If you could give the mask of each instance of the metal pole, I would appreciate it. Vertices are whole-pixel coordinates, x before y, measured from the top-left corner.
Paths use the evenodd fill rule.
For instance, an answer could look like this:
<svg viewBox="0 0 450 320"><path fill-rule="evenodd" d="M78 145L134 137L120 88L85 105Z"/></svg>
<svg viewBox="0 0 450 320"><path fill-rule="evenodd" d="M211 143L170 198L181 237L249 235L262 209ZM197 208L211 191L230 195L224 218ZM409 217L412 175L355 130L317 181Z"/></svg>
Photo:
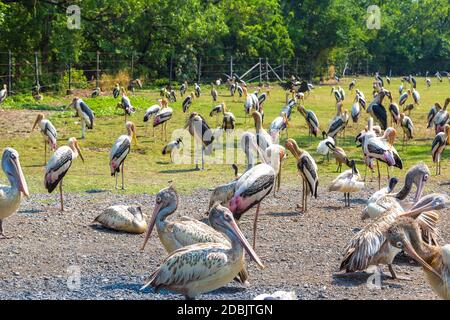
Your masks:
<svg viewBox="0 0 450 320"><path fill-rule="evenodd" d="M100 54L98 50L97 52L97 56L96 63L97 61L96 68L96 86L98 89L99 85L99 75L100 71L99 69L100 63L99 56Z"/></svg>
<svg viewBox="0 0 450 320"><path fill-rule="evenodd" d="M197 74L198 78L197 83L200 84L201 74L201 69L202 59L200 56L198 59L198 69Z"/></svg>
<svg viewBox="0 0 450 320"><path fill-rule="evenodd" d="M269 83L269 77L268 72L269 74L269 69L268 64L269 66L268 59L266 56L266 83Z"/></svg>
<svg viewBox="0 0 450 320"><path fill-rule="evenodd" d="M233 56L230 56L230 76L232 79L233 75Z"/></svg>
<svg viewBox="0 0 450 320"><path fill-rule="evenodd" d="M11 94L12 92L12 54L10 49L8 52L8 93Z"/></svg>
<svg viewBox="0 0 450 320"><path fill-rule="evenodd" d="M35 74L36 86L39 87L39 76L38 59L38 52L35 52Z"/></svg>

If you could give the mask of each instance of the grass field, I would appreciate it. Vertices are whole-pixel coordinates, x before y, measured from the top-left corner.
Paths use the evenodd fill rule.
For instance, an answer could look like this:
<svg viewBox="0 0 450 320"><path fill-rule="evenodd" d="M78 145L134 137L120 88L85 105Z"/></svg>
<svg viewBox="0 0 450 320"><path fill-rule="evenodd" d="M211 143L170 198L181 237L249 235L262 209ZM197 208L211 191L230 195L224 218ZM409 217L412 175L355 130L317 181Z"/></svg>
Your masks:
<svg viewBox="0 0 450 320"><path fill-rule="evenodd" d="M160 140L160 130L156 129L156 142L152 137L152 130L149 126L146 137L143 116L146 109L160 97L158 89L141 91L129 94L131 101L138 111L129 118L137 125L139 144L134 147L125 164L126 182L126 190L117 193L153 193L166 186L169 180L173 180L179 191L189 193L196 188L211 188L233 178L233 172L228 164L207 164L205 171L193 171L194 164L173 164L169 162L169 156L162 156L161 151L166 142ZM31 132L35 114L29 110L43 110L58 129L58 146L66 144L69 137L81 137L81 128L78 118L73 117L73 110L62 111L70 102L71 96L44 96L43 102L35 102L31 95L8 98L2 106L5 112L0 112L0 148L11 146L19 151L25 175L32 193L44 193L43 140L38 130ZM97 117L94 130L88 131L86 139L80 141L85 163L79 160L75 162L64 181L66 192L87 192L95 190L114 190L114 179L110 176L108 162L109 151L112 144L119 135L125 133L124 120L121 110L115 108L117 102L109 90L96 99L84 98L85 102L93 109ZM420 161L426 162L434 173L430 152L434 131L426 130L426 116L431 106L436 102L442 103L449 94L450 83L446 80L441 83L434 79L431 88L426 88L425 78L418 78L418 90L421 95L421 105L411 113L415 128L415 138L403 151L401 145L402 129L398 127L397 147L406 169ZM289 137L296 139L300 147L305 148L314 156L319 166L320 183L323 187L336 176L334 160L322 164L322 157L315 152L317 145L322 137L315 138L309 146L308 131L303 117L295 110L290 121ZM317 86L305 102L305 108L314 110L319 119L321 130L326 130L328 124L335 112L335 99L330 94L331 86ZM367 123L368 114L363 111L358 124L349 122L345 141L339 139L338 143L346 151L350 158L356 159L360 170L364 170L361 150L355 146L354 137ZM285 102L285 92L276 84L272 84L270 95L264 106L265 116L265 129L279 113ZM253 120L244 123L243 98L230 98L227 88L223 86L219 88L219 101L224 101L237 118L237 128L242 129L253 128ZM198 111L206 118L211 127L216 127L216 118L209 118L209 111L216 103L212 102L209 85L202 85L202 97L195 100L189 111ZM178 97L178 102L169 104L174 110L174 114L168 125L168 140L172 139L171 132L184 126L186 118L181 109L182 98ZM293 158L290 154L283 166L283 184L292 185L300 185ZM368 103L371 99L372 85L373 78L358 78L356 88L364 92ZM443 154L442 175L433 179L437 181L450 180L449 147ZM352 79L343 79L340 84L346 91L344 107L350 111L355 92L348 92L348 82ZM387 88L392 92L394 99L398 102L400 80L395 77ZM406 170L400 171L396 169L393 174L402 178ZM253 92L256 87L250 87L248 92ZM5 180L4 175L0 175L0 182ZM386 177L386 171L383 167L382 174ZM240 164L240 170L244 170L244 165ZM284 145L285 134L281 140ZM193 90L192 84L189 89Z"/></svg>

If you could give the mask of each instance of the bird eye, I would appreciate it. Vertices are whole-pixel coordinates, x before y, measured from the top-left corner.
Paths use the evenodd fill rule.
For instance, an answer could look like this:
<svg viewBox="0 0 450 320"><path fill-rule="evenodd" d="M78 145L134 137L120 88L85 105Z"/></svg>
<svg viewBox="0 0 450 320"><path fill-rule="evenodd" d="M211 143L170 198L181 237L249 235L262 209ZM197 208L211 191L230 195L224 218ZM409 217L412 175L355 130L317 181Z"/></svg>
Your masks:
<svg viewBox="0 0 450 320"><path fill-rule="evenodd" d="M11 153L11 159L14 159L12 160L16 159L16 155L13 153Z"/></svg>
<svg viewBox="0 0 450 320"><path fill-rule="evenodd" d="M162 202L162 199L159 195L156 199L157 204L158 203Z"/></svg>
<svg viewBox="0 0 450 320"><path fill-rule="evenodd" d="M423 181L427 181L429 177L429 175L427 174L425 174L423 179L425 180Z"/></svg>
<svg viewBox="0 0 450 320"><path fill-rule="evenodd" d="M396 242L395 246L398 248L402 248L403 246L402 242L398 241L399 242Z"/></svg>

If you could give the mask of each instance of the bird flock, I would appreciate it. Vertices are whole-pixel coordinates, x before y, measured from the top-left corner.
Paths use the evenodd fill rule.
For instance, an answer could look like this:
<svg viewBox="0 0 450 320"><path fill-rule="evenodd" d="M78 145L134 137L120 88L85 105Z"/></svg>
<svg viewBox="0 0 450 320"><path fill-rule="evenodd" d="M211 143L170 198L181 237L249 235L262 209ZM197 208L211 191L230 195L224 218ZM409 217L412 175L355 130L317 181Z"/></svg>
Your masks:
<svg viewBox="0 0 450 320"><path fill-rule="evenodd" d="M358 89L358 79L352 79L348 86L349 94L340 86L330 89L335 101L336 113L326 126L321 126L315 113L304 106L309 96L314 94L314 86L295 77L280 85L286 92L286 100L279 113L265 130L264 108L270 97L270 86L260 86L251 94L248 85L236 75L228 76L226 82L230 96L244 98L243 109L246 122L253 118L255 130L242 133L238 145L246 156L247 164L245 171L240 175L237 166L233 165L235 173L231 181L213 188L207 210L209 224L184 216L174 221L168 219L177 209L179 200L176 188L172 183L156 195L154 210L148 221L141 207L121 205L108 208L94 220L111 229L134 233L146 233L141 249L144 250L155 228L167 255L142 288L150 286L157 292L163 288L179 293L190 299L223 286L234 280L248 287L250 277L244 252L262 269L266 268L257 254L257 222L263 200L273 192L275 199L280 191L282 167L289 151L295 159L295 165L302 183L302 200L297 206L298 212L308 213L308 200L319 196L319 170L315 158L287 134L295 109L305 121L308 129L309 141L321 135L316 151L324 159L335 158L337 175L325 190L343 193L345 207L351 207L351 195L364 189L368 170L373 174L376 164L378 176L378 191L371 195L360 217L368 223L349 239L340 264L341 276L350 276L371 266L387 265L393 279L402 279L393 268L393 259L403 250L423 267L425 277L435 293L445 299L450 299L450 245L439 245L438 236L439 211L449 207L450 201L448 195L435 193L423 195L424 186L432 175L428 167L422 163L416 164L405 173L404 186L397 192L393 192L400 179L390 175L393 168L404 170L403 160L395 147L398 129L403 133L401 151L408 147L408 142L416 138L411 112L421 107L416 79L412 75L401 78L398 103L394 102L394 95L386 88L392 83L388 77L383 78L377 73L374 80L371 102L367 104L365 94ZM211 83L210 94L214 105L208 117L215 118L217 129L211 129L204 117L194 110L197 99L202 95L200 84L196 83L191 93L187 82L180 84L179 93L182 99L181 109L186 118L185 127L201 148L201 169L204 170L204 158L214 151L213 142L236 127L236 118L224 102L218 103L221 78ZM57 128L42 114L38 114L32 130L38 127L44 139L45 187L50 194L59 186L60 198L60 210L64 211L63 179L78 156L85 162L77 138L70 138L67 145L57 146ZM120 135L112 145L109 157L110 174L115 177L115 189L119 188L118 179L121 174L121 189L125 189L124 174L125 161L133 145L138 145L136 127L130 119L136 111L125 89L116 84L112 90L113 97L120 100L116 107L123 110L126 134ZM19 160L19 152L9 147L3 151L2 166L10 185L0 185L0 237L8 238L3 231L3 221L18 210L22 197L30 194ZM423 121L435 136L430 149L432 160L436 165L435 174L440 176L443 151L450 142L449 96L442 105L436 101ZM161 126L161 139L167 142L167 122L172 118L174 111L168 104L177 101L177 91L168 85L160 90L160 100L146 110L143 121L146 133L148 124L153 120L153 137L157 126ZM354 142L360 148L365 172L363 179L357 167L357 159L350 159L340 141L344 141L349 120L362 127ZM82 139L86 139L86 129L94 131L95 114L81 98L75 97L69 106L75 110L81 124ZM252 246L239 228L239 221L244 213L255 207ZM183 148L181 137L167 143L162 150L163 155L169 154L172 162L175 150ZM383 189L380 170L381 164L386 164L389 181ZM0 104L7 98L7 88L5 84L0 93ZM142 88L142 82L137 78L128 89ZM369 114L367 125L360 120L363 109ZM407 200L414 184L417 192L412 200ZM101 95L100 88L94 88L92 98ZM350 112L344 107L350 98L351 104ZM431 88L431 80L426 76L426 87ZM285 136L284 146L279 143L284 132ZM47 162L47 146L52 154ZM200 170L198 158L195 169ZM344 164L349 170L342 171Z"/></svg>

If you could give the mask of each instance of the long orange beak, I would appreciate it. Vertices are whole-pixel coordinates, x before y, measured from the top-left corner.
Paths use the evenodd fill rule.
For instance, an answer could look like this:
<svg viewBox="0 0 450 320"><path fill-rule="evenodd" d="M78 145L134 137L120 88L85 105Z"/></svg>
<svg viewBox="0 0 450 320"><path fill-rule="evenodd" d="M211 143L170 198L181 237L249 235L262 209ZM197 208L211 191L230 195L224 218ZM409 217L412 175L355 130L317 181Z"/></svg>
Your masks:
<svg viewBox="0 0 450 320"><path fill-rule="evenodd" d="M78 144L75 145L75 146L80 157L83 163L84 163L84 159L82 155L81 150Z"/></svg>
<svg viewBox="0 0 450 320"><path fill-rule="evenodd" d="M152 214L151 222L150 223L148 227L147 232L145 237L144 242L141 248L140 249L142 252L145 248L146 244L147 243L149 239L153 229L156 222L156 219L160 210L162 206L162 203L156 205Z"/></svg>
<svg viewBox="0 0 450 320"><path fill-rule="evenodd" d="M434 274L439 278L442 279L441 274L438 272L431 266L419 256L411 244L407 241L404 244L404 248L407 253L415 260L426 270L433 273Z"/></svg>
<svg viewBox="0 0 450 320"><path fill-rule="evenodd" d="M241 231L237 225L234 219L232 219L229 223L230 226L232 231L237 237L241 243L244 248L247 252L251 258L251 259L255 261L260 268L260 269L264 269L265 267L253 249L250 245Z"/></svg>
<svg viewBox="0 0 450 320"><path fill-rule="evenodd" d="M38 116L35 121L31 131L33 131L37 125L40 120L39 116Z"/></svg>
<svg viewBox="0 0 450 320"><path fill-rule="evenodd" d="M19 186L19 190L27 197L29 197L29 192L27 184L21 167L20 162L18 158L14 158L16 159L13 159L13 164L16 170L18 177Z"/></svg>

